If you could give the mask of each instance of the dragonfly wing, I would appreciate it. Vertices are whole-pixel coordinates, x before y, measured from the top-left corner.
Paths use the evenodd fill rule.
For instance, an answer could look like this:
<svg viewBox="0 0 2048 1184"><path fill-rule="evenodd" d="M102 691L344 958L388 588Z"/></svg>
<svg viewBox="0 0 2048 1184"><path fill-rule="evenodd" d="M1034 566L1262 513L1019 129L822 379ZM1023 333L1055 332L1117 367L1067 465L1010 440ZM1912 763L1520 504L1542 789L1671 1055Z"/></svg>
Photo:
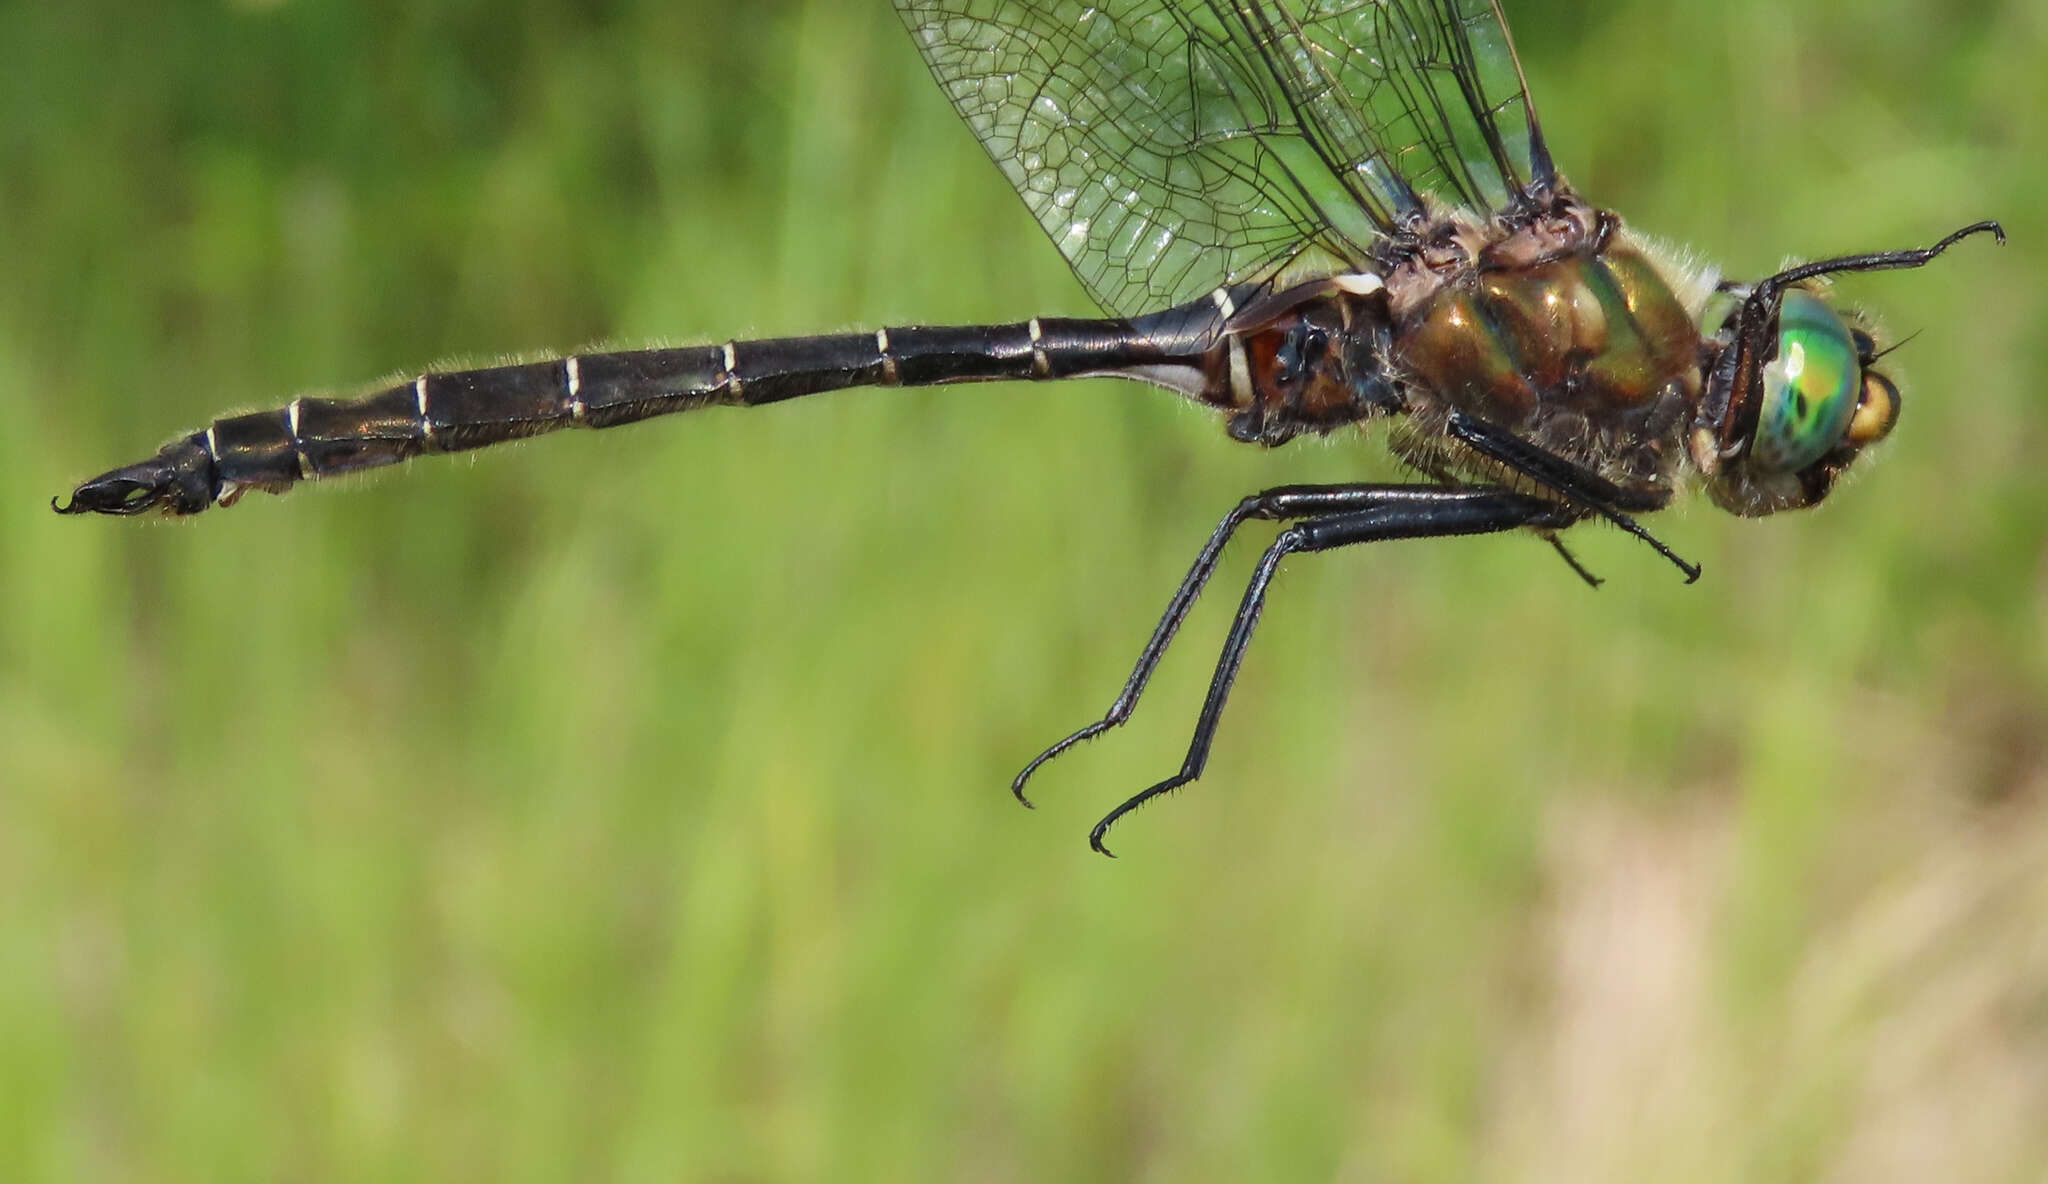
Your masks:
<svg viewBox="0 0 2048 1184"><path fill-rule="evenodd" d="M1386 208L1400 210L1417 194L1476 211L1514 208L1536 187L1556 184L1503 18L1495 0L1293 0L1287 3L1235 3L1247 37L1260 47L1278 85L1294 98L1305 133L1323 140L1324 151Z"/></svg>
<svg viewBox="0 0 2048 1184"><path fill-rule="evenodd" d="M1420 193L1463 206L1501 206L1528 188L1531 117L1503 27L1490 0L896 0L897 7L942 89L1100 304L1126 315L1198 297L1221 285L1267 278L1307 254L1362 266L1375 239L1397 233L1420 212Z"/></svg>

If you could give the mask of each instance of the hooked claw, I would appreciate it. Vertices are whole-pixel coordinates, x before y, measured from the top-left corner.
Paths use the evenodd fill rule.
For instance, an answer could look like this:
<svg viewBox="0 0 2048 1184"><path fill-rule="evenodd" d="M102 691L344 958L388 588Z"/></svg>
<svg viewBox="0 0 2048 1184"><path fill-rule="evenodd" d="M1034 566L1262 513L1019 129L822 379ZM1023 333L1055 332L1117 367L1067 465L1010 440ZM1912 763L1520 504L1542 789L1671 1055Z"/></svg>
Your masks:
<svg viewBox="0 0 2048 1184"><path fill-rule="evenodd" d="M204 510L215 501L214 464L201 434L174 442L149 459L108 472L78 485L67 504L52 498L52 510L65 515L92 513L130 517L160 507L170 515L190 515Z"/></svg>
<svg viewBox="0 0 2048 1184"><path fill-rule="evenodd" d="M60 505L57 498L51 498L52 509L59 514L72 515L88 513L128 516L145 512L163 500L168 492L168 482L133 475L133 469L124 469L107 474L82 484L74 491L69 502Z"/></svg>

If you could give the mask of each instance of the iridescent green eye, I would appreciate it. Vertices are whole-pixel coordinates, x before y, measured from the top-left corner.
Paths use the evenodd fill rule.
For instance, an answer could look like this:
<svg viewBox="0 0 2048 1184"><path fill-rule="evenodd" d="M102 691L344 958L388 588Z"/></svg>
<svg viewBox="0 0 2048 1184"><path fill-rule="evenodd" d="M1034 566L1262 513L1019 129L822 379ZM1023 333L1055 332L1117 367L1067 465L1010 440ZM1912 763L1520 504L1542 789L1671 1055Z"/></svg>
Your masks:
<svg viewBox="0 0 2048 1184"><path fill-rule="evenodd" d="M1794 472L1805 469L1840 443L1857 408L1862 387L1860 355L1849 327L1820 300L1802 289L1787 290L1781 303L1778 356L1764 368L1764 398L1752 447L1753 462L1765 471Z"/></svg>

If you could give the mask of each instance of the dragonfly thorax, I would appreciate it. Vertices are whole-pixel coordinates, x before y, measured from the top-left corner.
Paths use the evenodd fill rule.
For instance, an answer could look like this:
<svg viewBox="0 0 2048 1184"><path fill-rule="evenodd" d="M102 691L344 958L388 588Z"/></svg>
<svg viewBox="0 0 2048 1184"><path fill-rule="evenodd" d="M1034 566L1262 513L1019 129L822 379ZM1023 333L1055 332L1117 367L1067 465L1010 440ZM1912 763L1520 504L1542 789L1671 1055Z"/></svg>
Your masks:
<svg viewBox="0 0 2048 1184"><path fill-rule="evenodd" d="M1619 232L1617 221L1566 193L1545 214L1512 224L1449 214L1410 241L1378 277L1330 277L1283 288L1230 317L1227 345L1214 354L1205 400L1233 412L1228 430L1237 439L1274 446L1306 432L1322 433L1383 414L1409 417L1394 446L1412 463L1446 477L1491 480L1499 473L1469 461L1442 430L1454 411L1485 420L1650 500L1667 499L1702 385L1702 341L1695 316L1645 251Z"/></svg>
<svg viewBox="0 0 2048 1184"><path fill-rule="evenodd" d="M1645 497L1667 497L1683 453L1679 439L1694 410L1702 385L1700 333L1684 302L1643 252L1617 236L1600 235L1575 250L1526 256L1529 262L1509 263L1513 251L1483 253L1395 322L1393 359L1404 381L1409 409L1418 421L1403 450L1434 452L1429 467L1458 469L1456 451L1430 447L1437 426L1454 411L1484 420Z"/></svg>

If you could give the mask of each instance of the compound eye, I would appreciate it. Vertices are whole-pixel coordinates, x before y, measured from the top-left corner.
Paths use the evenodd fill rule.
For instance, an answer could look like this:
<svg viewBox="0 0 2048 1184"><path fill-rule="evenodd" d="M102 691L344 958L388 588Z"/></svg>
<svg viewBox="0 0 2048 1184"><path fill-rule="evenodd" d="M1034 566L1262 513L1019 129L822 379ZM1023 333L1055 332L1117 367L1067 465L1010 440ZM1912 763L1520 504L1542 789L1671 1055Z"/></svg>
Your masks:
<svg viewBox="0 0 2048 1184"><path fill-rule="evenodd" d="M1765 471L1796 472L1807 468L1842 442L1859 407L1863 385L1858 346L1844 322L1813 294L1797 289L1786 292L1781 303L1778 354L1764 369L1764 397L1752 446L1753 463Z"/></svg>
<svg viewBox="0 0 2048 1184"><path fill-rule="evenodd" d="M1859 447L1877 442L1888 435L1897 422L1901 404L1900 394L1896 385L1884 376L1867 370L1863 378L1861 397L1847 430L1847 441Z"/></svg>

